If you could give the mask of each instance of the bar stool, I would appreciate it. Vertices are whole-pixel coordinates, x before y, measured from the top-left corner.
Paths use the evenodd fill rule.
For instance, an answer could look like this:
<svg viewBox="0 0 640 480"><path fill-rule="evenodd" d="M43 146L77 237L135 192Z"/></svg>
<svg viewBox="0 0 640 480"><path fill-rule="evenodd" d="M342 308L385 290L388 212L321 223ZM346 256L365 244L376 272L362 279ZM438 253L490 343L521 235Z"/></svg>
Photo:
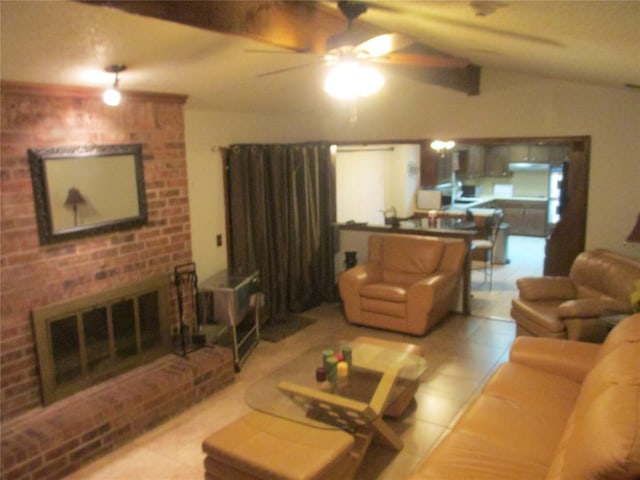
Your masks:
<svg viewBox="0 0 640 480"><path fill-rule="evenodd" d="M499 229L504 217L504 213L502 209L495 209L493 215L486 220L485 226L487 234L487 238L477 239L473 239L471 246L472 250L478 250L482 252L484 263L484 279L485 283L489 278L489 290L492 290L493 269L495 244Z"/></svg>

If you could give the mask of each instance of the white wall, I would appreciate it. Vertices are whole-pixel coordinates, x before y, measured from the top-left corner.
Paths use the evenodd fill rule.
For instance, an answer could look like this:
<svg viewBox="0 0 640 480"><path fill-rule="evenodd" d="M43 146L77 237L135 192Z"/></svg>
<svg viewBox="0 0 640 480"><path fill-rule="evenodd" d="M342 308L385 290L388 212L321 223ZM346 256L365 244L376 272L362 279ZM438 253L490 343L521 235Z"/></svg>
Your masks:
<svg viewBox="0 0 640 480"><path fill-rule="evenodd" d="M285 116L263 116L192 110L186 110L185 115L185 133L189 191L192 251L199 278L204 279L227 267L226 224L224 205L223 169L220 148L236 143L266 143L302 141L310 138L310 134L304 129L296 132L297 118ZM216 247L216 237L219 234L223 236L223 247Z"/></svg>
<svg viewBox="0 0 640 480"><path fill-rule="evenodd" d="M383 94L359 102L358 121L351 125L346 109L289 116L265 115L246 115L186 110L187 156L189 172L193 251L199 270L209 272L226 264L224 248L215 248L215 232L225 232L220 160L211 150L211 146L243 142L281 142L325 139L330 141L391 140L430 138L469 138L591 135L592 141L586 249L603 247L640 258L640 247L625 245L624 241L640 209L640 96L637 91L610 88L529 76L492 69L483 69L480 95L473 97L440 88L420 85L414 82L390 79Z"/></svg>

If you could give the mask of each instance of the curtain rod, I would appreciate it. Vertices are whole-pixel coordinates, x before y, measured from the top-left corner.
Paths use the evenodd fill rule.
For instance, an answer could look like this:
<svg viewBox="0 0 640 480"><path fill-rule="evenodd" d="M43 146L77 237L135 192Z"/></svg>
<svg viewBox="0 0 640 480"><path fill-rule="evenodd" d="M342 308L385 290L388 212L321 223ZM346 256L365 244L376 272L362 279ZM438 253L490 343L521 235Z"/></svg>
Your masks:
<svg viewBox="0 0 640 480"><path fill-rule="evenodd" d="M394 151L394 147L390 146L392 147L377 147L369 148L365 147L359 148L338 148L337 151L339 153L364 152L362 151Z"/></svg>

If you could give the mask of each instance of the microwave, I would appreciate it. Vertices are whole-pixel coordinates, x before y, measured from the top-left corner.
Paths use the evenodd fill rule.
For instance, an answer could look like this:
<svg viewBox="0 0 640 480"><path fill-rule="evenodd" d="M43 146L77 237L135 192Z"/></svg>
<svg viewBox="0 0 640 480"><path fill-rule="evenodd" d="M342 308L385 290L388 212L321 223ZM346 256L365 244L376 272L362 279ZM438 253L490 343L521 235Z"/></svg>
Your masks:
<svg viewBox="0 0 640 480"><path fill-rule="evenodd" d="M419 190L417 198L417 209L422 210L438 210L444 207L451 205L451 191L431 190Z"/></svg>
<svg viewBox="0 0 640 480"><path fill-rule="evenodd" d="M482 196L482 186L470 185L463 185L462 188L462 196L469 198L476 198Z"/></svg>

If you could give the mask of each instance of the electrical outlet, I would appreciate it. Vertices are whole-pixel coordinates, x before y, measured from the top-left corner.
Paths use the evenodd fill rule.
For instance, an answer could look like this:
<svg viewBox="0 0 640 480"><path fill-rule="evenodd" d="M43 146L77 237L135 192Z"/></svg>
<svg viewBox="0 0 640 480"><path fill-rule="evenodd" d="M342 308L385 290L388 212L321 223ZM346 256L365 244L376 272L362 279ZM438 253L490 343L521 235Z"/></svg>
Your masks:
<svg viewBox="0 0 640 480"><path fill-rule="evenodd" d="M218 247L222 246L222 236L223 235L219 234L217 235L216 236L216 244Z"/></svg>

